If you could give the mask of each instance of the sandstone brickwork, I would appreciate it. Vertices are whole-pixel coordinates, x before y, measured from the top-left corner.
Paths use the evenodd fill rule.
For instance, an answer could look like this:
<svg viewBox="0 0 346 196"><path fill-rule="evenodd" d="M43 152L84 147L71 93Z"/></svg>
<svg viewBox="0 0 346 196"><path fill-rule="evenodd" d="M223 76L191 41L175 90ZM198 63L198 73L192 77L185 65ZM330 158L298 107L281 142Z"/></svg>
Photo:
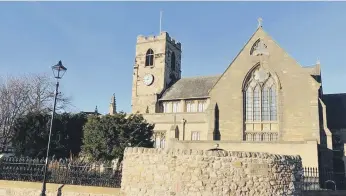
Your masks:
<svg viewBox="0 0 346 196"><path fill-rule="evenodd" d="M172 149L168 150L143 148L127 148L125 151L122 182L121 189L121 193L127 196L163 196L167 195L184 196L214 196L237 195L258 195L263 196L300 195L301 171L302 165L300 156L291 156L277 155L265 153L224 151L182 150Z"/></svg>
<svg viewBox="0 0 346 196"><path fill-rule="evenodd" d="M324 102L322 87L321 65L319 61L309 66L302 66L279 45L262 27L258 27L229 65L225 65L225 71L215 76L198 76L190 78L180 78L183 71L181 60L182 45L172 40L168 33L164 32L157 36L138 36L136 46L136 57L133 75L132 98L132 113L140 112L148 122L155 124L155 148L170 148L172 144L168 141L173 138L183 142L194 140L215 142L215 140L226 141L235 145L240 142L252 144L252 149L256 150L257 142L266 145L272 144L276 154L281 154L282 150L274 147L276 143L291 143L296 149L300 147L299 143L318 141L314 149L319 149L317 154L314 150L306 157L304 150L293 150L289 153L295 153L312 163L304 166L332 168L333 164L331 157L332 143L332 135L330 130L326 112L328 107ZM155 52L154 65L146 66L146 52L151 49ZM143 83L143 77L148 74L152 74L155 78L151 86ZM176 70L171 69L172 53L176 53ZM270 85L272 90L269 94L272 98L270 109L266 96ZM256 73L263 73L263 82L259 81ZM260 96L254 90L256 86L261 89ZM318 162L318 155L325 158ZM334 113L334 109L328 109ZM268 114L272 114L269 120Z"/></svg>

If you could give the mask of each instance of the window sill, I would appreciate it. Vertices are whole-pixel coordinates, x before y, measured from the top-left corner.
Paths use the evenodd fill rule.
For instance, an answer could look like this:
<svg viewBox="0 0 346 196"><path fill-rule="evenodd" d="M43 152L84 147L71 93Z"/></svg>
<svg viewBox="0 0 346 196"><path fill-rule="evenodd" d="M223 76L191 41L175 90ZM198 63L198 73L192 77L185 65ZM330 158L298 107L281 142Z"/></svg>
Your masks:
<svg viewBox="0 0 346 196"><path fill-rule="evenodd" d="M267 124L265 123L270 124L268 123L274 124L278 124L278 121L248 121L244 123L247 124Z"/></svg>

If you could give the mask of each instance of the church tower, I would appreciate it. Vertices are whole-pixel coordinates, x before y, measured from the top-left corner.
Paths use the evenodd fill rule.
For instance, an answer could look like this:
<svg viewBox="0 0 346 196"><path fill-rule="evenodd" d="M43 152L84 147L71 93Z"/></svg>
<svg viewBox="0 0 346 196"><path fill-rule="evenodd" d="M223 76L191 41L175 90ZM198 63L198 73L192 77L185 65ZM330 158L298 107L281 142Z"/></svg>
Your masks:
<svg viewBox="0 0 346 196"><path fill-rule="evenodd" d="M116 112L116 103L115 94L112 95L114 96L112 96L109 108L109 115L114 115Z"/></svg>
<svg viewBox="0 0 346 196"><path fill-rule="evenodd" d="M154 113L159 111L157 102L162 92L175 82L181 78L181 44L170 37L167 32L161 32L161 34L157 36L153 36L145 37L141 35L137 37L136 52L133 75L132 96L132 113Z"/></svg>

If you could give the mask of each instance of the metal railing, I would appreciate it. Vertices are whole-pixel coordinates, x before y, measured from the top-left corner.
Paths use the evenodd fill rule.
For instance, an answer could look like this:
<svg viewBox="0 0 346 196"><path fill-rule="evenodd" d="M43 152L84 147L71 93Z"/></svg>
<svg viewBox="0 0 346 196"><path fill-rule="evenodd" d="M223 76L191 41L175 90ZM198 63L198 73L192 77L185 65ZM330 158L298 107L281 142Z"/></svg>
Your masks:
<svg viewBox="0 0 346 196"><path fill-rule="evenodd" d="M76 185L93 186L108 187L119 188L121 184L121 169L118 169L108 164L98 162L94 163L84 162L77 160L78 161L64 160L50 160L47 170L47 182L50 183L67 184ZM0 160L0 179L3 180L27 181L36 182L41 182L43 179L44 166L45 160L25 158L11 157L9 158L4 158Z"/></svg>
<svg viewBox="0 0 346 196"><path fill-rule="evenodd" d="M313 190L344 190L346 189L345 182L345 173L339 172L334 172L330 169L306 167L304 168L303 169L303 178L302 189L306 191Z"/></svg>

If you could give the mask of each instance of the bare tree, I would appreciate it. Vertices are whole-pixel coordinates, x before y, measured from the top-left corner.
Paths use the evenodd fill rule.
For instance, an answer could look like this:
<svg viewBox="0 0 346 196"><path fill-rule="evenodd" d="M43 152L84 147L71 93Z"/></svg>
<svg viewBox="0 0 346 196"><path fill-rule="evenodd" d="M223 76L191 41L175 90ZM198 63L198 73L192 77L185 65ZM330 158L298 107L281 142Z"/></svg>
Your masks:
<svg viewBox="0 0 346 196"><path fill-rule="evenodd" d="M55 81L50 77L46 75L32 75L29 79L29 81L31 81L29 85L30 87L30 91L28 95L28 102L27 104L31 107L27 109L30 111L38 111L47 110L51 111L54 97L55 89ZM65 97L60 91L57 97L57 110L66 110L71 104L71 98L69 97Z"/></svg>
<svg viewBox="0 0 346 196"><path fill-rule="evenodd" d="M2 77L0 81L0 145L2 148L1 150L10 145L13 133L13 126L16 119L30 112L39 111L51 111L54 98L55 90L55 85L54 80L46 75L42 74L38 75L28 75L16 77L11 76L6 78ZM70 104L71 98L65 97L63 94L59 93L57 100L57 110L63 110L67 108Z"/></svg>

